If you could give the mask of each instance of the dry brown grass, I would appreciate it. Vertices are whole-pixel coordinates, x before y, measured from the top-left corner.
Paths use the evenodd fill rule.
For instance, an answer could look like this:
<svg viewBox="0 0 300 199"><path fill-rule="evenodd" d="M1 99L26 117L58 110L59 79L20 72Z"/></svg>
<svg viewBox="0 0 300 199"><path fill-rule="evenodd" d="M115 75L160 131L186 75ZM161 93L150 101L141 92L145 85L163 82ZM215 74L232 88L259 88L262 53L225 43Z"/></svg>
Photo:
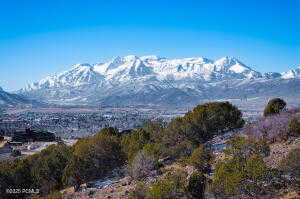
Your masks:
<svg viewBox="0 0 300 199"><path fill-rule="evenodd" d="M300 199L300 189L297 193L297 191L292 191L283 196L283 199Z"/></svg>

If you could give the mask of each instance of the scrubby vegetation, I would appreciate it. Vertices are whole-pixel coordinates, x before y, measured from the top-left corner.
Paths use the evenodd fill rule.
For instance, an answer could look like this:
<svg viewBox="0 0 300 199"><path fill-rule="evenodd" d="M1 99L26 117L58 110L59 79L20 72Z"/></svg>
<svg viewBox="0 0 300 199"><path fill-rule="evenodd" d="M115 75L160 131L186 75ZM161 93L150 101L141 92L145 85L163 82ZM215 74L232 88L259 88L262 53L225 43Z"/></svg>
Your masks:
<svg viewBox="0 0 300 199"><path fill-rule="evenodd" d="M151 173L158 165L158 163L154 156L148 154L147 155L145 151L140 151L135 157L134 159L129 166L128 171L129 169L129 174L135 179L141 179L144 177L145 177Z"/></svg>
<svg viewBox="0 0 300 199"><path fill-rule="evenodd" d="M39 189L40 195L43 196L47 195L55 190L63 189L63 183L62 178L64 169L71 155L70 148L65 145L59 145L55 146L53 145L44 150L40 153L29 157L24 159L19 160L12 162L5 162L1 163L0 173L1 172L5 173L4 178L0 181L1 191L3 190L4 193L1 194L2 198L26 198L24 197L29 194L22 193L18 194L9 194L5 192L8 189L16 189L20 187L23 189ZM2 189L3 186L5 189Z"/></svg>
<svg viewBox="0 0 300 199"><path fill-rule="evenodd" d="M161 121L148 122L139 128L123 134L119 133L118 129L110 127L103 129L94 136L80 139L76 144L70 147L63 144L53 145L39 153L29 157L11 162L0 163L0 193L4 199L17 198L25 198L28 194L11 195L4 193L6 189L18 187L39 189L40 193L35 197L62 198L59 190L73 186L75 191L79 190L81 184L94 180L103 178L110 174L113 169L126 165L128 173L137 184L128 196L133 199L142 199L203 198L207 192L217 197L256 198L263 196L272 196L279 190L288 186L292 187L299 182L299 149L294 150L283 160L278 168L272 168L267 164L266 159L271 153L270 144L274 142L287 140L299 136L299 123L300 109L283 110L286 104L277 99L269 102L266 108L271 113L267 116L246 124L242 117L242 113L234 106L227 102L218 102L199 105L182 117L175 118L168 124ZM225 148L216 155L208 143L213 138L234 131L240 131L242 136L234 136L224 144ZM284 177L286 175L292 176L292 179Z"/></svg>
<svg viewBox="0 0 300 199"><path fill-rule="evenodd" d="M273 100L268 106L273 106L272 110L278 110L269 115L246 125L242 130L250 138L244 137L234 137L225 143L226 147L223 151L225 157L217 162L214 167L214 174L212 180L205 180L205 174L209 174L214 163L214 158L211 152L206 148L202 144L209 140L214 136L241 127L244 123L241 118L236 118L232 120L224 119L227 117L215 117L215 121L209 121L213 126L207 125L206 121L208 116L206 109L209 105L199 106L192 111L188 113L183 117L173 119L169 124L162 128L147 132L148 139L141 139L146 141L144 146L152 146L152 151L160 151L156 155L161 158L168 157L177 161L185 159L185 163L194 167L198 172L188 177L177 180L178 184L173 184L171 179L164 177L149 187L145 185L139 187L140 191L135 190L139 197L132 198L182 198L187 197L202 198L202 194L201 190L208 186L213 195L229 198L238 196L254 198L263 196L270 197L278 191L294 183L288 179L282 177L284 168L286 173L288 167L281 166L282 169L276 169L268 167L264 158L270 155L270 149L269 144L280 140L279 138L286 140L298 134L293 133L297 127L297 121L293 117L298 117L300 112L296 109L284 110L285 104L281 101L276 106L277 100ZM295 154L289 156L293 164L288 165L299 165L295 158ZM212 108L209 112L217 112L222 115L222 112ZM144 151L144 147L140 146L139 149ZM178 183L185 179L183 184ZM225 104L218 104L219 107Z"/></svg>
<svg viewBox="0 0 300 199"><path fill-rule="evenodd" d="M269 155L270 151L270 149L266 142L262 141L258 141L254 139L250 139L243 137L236 137L232 138L226 142L226 149L224 149L224 154L225 154L227 158L234 158L240 160L245 160L253 156L257 156L261 158L263 158Z"/></svg>
<svg viewBox="0 0 300 199"><path fill-rule="evenodd" d="M171 173L169 173L157 182L153 184L149 192L150 197L154 199L169 198L177 198L182 197L185 193L185 187L187 178L187 174L184 171L178 170Z"/></svg>
<svg viewBox="0 0 300 199"><path fill-rule="evenodd" d="M144 149L143 148L146 144L151 142L150 137L150 133L146 131L142 128L133 131L123 138L122 143L123 150L126 152L128 159L129 162L131 162L140 150Z"/></svg>
<svg viewBox="0 0 300 199"><path fill-rule="evenodd" d="M109 173L112 169L124 164L125 156L122 152L119 137L107 132L111 132L111 129L106 129L92 137L82 139L73 146L71 148L64 144L52 145L40 153L30 156L27 158L13 162L4 162L0 164L0 178L2 178L0 181L1 194L2 198L15 199L16 197L21 198L25 198L27 194L7 194L5 189L16 189L16 187L22 187L22 189L39 189L39 196L45 196L57 190L60 190L67 186L74 186L76 191L81 184L90 180L102 177Z"/></svg>
<svg viewBox="0 0 300 199"><path fill-rule="evenodd" d="M199 144L202 144L211 139L213 136L218 135L243 126L244 122L242 118L242 113L234 106L227 102L216 102L197 106L191 111L187 113L182 117L174 118L169 124L165 125L158 122L154 123L150 123L139 129L131 132L126 136L123 139L122 143L130 161L134 158L134 156L148 144L154 145L151 148L159 158L171 157L171 159L175 159L189 156Z"/></svg>
<svg viewBox="0 0 300 199"><path fill-rule="evenodd" d="M204 197L205 187L206 182L206 178L202 172L196 172L192 174L189 179L188 184L186 188L187 190L190 194L192 196L196 199L203 199Z"/></svg>
<svg viewBox="0 0 300 199"><path fill-rule="evenodd" d="M282 160L280 165L279 168L281 170L286 174L290 175L295 178L298 179L298 183L300 186L300 148L295 148L297 149L292 150L285 159Z"/></svg>
<svg viewBox="0 0 300 199"><path fill-rule="evenodd" d="M67 184L75 187L76 191L82 183L95 179L101 178L102 177L114 168L122 165L125 161L125 157L121 150L120 139L112 133L112 134L107 133L105 128L103 135L101 132L92 137L80 139L72 148L72 154L73 158L66 166L64 173L64 179Z"/></svg>
<svg viewBox="0 0 300 199"><path fill-rule="evenodd" d="M200 146L194 150L194 151L188 159L188 163L199 171L205 173L209 173L211 170L211 165L213 162L213 156L211 151L209 151L205 150L204 146L200 145L202 146Z"/></svg>
<svg viewBox="0 0 300 199"><path fill-rule="evenodd" d="M269 186L269 182L277 181L280 176L276 172L269 168L267 166L262 157L268 156L270 151L269 146L265 143L260 141L256 141L252 139L248 139L243 137L236 137L231 139L226 143L227 147L225 151L224 150L226 156L224 160L218 162L216 166L215 173L213 181L213 188L216 193L220 195L226 196L241 195L246 195L254 197L260 195L266 194L272 188Z"/></svg>
<svg viewBox="0 0 300 199"><path fill-rule="evenodd" d="M239 128L243 126L244 122L242 118L242 113L234 106L227 102L216 102L197 106L191 111L187 113L184 117L178 118L173 119L167 127L163 130L162 140L163 146L166 146L169 150L174 151L175 154L171 154L175 157L183 155L188 155L192 152L194 148L200 144L204 143L209 140L215 135L222 134L236 128ZM186 148L186 151L181 149Z"/></svg>
<svg viewBox="0 0 300 199"><path fill-rule="evenodd" d="M140 183L136 185L134 189L133 189L129 195L129 199L146 199L150 197L149 194L149 190L148 186L144 183Z"/></svg>
<svg viewBox="0 0 300 199"><path fill-rule="evenodd" d="M186 172L182 170L175 170L175 171L167 173L161 179L154 183L150 187L145 184L138 184L134 190L130 194L129 198L134 199L162 199L167 198L165 199L182 198L191 198L200 199L204 198L204 194L206 179L202 172L196 172L192 174L189 178Z"/></svg>
<svg viewBox="0 0 300 199"><path fill-rule="evenodd" d="M294 117L296 118L291 119L288 124L289 129L289 133L293 136L300 136L300 118L298 118Z"/></svg>
<svg viewBox="0 0 300 199"><path fill-rule="evenodd" d="M300 113L300 109L298 108L294 108L289 110L280 112L280 113L266 117L261 117L256 120L245 125L243 130L246 135L251 138L255 139L264 140L269 142L272 143L280 141L284 141L286 140L291 136L298 136L299 128Z"/></svg>

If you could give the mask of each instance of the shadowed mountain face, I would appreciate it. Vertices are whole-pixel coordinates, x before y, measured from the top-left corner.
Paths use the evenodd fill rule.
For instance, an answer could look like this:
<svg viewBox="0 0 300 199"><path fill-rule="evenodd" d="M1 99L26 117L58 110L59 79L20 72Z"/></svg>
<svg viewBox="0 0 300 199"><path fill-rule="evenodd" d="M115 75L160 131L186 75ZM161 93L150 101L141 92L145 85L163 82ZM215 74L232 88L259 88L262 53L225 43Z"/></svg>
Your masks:
<svg viewBox="0 0 300 199"><path fill-rule="evenodd" d="M263 75L247 66L235 58L231 57L225 57L215 61L205 58L200 58L168 59L155 56L145 56L141 57L133 56L126 56L124 57L117 57L110 62L91 65L89 64L80 64L74 65L71 69L56 75L49 76L35 83L30 84L25 88L19 91L22 95L34 99L41 100L48 103L63 105L82 105L97 106L101 105L112 106L133 106L142 105L177 106L192 105L210 99L238 99L258 97L268 97L279 96L298 98L300 91L300 75L299 68L283 73L270 72Z"/></svg>
<svg viewBox="0 0 300 199"><path fill-rule="evenodd" d="M38 106L42 106L43 104L38 102L34 100L26 99L28 98L15 94L13 94L6 92L0 87L0 108L4 108L17 107L25 107Z"/></svg>

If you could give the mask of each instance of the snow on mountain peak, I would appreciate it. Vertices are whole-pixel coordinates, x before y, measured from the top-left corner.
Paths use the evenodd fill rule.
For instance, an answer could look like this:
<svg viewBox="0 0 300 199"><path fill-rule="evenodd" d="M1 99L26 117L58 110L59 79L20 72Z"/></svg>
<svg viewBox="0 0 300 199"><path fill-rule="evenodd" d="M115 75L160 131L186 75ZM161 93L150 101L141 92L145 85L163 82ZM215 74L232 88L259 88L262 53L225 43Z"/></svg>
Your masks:
<svg viewBox="0 0 300 199"><path fill-rule="evenodd" d="M240 73L250 68L244 65L244 64L235 58L233 57L225 56L227 57L224 57L215 61L214 63L219 69L220 70L224 69L227 70L231 70L237 73Z"/></svg>
<svg viewBox="0 0 300 199"><path fill-rule="evenodd" d="M300 66L299 66L295 68L286 72L282 73L282 78L286 79L295 78L299 78L300 76Z"/></svg>
<svg viewBox="0 0 300 199"><path fill-rule="evenodd" d="M28 86L20 91L23 95L44 100L51 103L66 104L92 105L99 104L129 104L136 105L136 103L150 104L165 103L170 104L195 102L199 99L210 97L230 97L246 95L257 95L253 93L259 92L263 95L273 94L278 92L277 86L281 90L279 81L290 85L282 88L299 88L295 85L300 80L283 80L289 78L300 77L300 67L281 74L273 72L262 75L244 64L234 57L226 57L216 60L211 60L206 58L198 57L171 59L164 58L152 55L139 57L134 55L128 56L118 56L105 63L88 64L88 63L74 65L68 70L45 78ZM274 88L275 90L269 91Z"/></svg>
<svg viewBox="0 0 300 199"><path fill-rule="evenodd" d="M38 82L32 84L27 87L28 90L54 87L71 86L80 86L90 84L112 84L108 82L121 83L131 82L134 79L142 79L146 78L161 80L173 78L175 80L204 81L219 81L227 79L237 79L262 77L260 73L253 70L242 63L234 57L224 57L215 61L211 60L207 58L197 57L177 59L168 59L154 55L138 57L134 55L130 55L126 56L117 56L108 62L91 65L87 63L74 65L71 69L55 75L47 77Z"/></svg>
<svg viewBox="0 0 300 199"><path fill-rule="evenodd" d="M261 73L258 72L253 70L237 59L233 57L227 56L225 57L224 57L215 61L214 64L216 65L217 69L217 71L221 71L238 74L244 76L248 78L257 78L262 77Z"/></svg>
<svg viewBox="0 0 300 199"><path fill-rule="evenodd" d="M126 56L120 58L125 62L129 62L137 60L135 59L140 59L136 56L134 55L130 55Z"/></svg>
<svg viewBox="0 0 300 199"><path fill-rule="evenodd" d="M145 62L151 61L155 61L164 60L167 58L163 57L162 57L154 55L150 55L148 56L142 56L139 58L143 61L147 61Z"/></svg>

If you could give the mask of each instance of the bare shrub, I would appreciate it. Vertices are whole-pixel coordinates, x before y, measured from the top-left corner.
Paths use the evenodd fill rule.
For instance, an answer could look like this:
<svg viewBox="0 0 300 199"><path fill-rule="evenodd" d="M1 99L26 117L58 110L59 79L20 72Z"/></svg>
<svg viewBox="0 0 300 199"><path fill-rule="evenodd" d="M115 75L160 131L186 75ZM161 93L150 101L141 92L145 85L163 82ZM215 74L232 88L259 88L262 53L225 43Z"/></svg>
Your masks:
<svg viewBox="0 0 300 199"><path fill-rule="evenodd" d="M269 142L273 142L286 140L290 136L289 125L288 127L289 121L293 118L300 118L300 108L296 108L286 111L282 112L278 114L269 116L270 117L262 117L252 122L245 125L243 129L244 133L250 138L265 140Z"/></svg>
<svg viewBox="0 0 300 199"><path fill-rule="evenodd" d="M136 156L132 162L129 168L129 173L133 179L141 179L147 176L155 169L157 165L157 161L154 157L147 155L146 155L144 151L140 151Z"/></svg>

